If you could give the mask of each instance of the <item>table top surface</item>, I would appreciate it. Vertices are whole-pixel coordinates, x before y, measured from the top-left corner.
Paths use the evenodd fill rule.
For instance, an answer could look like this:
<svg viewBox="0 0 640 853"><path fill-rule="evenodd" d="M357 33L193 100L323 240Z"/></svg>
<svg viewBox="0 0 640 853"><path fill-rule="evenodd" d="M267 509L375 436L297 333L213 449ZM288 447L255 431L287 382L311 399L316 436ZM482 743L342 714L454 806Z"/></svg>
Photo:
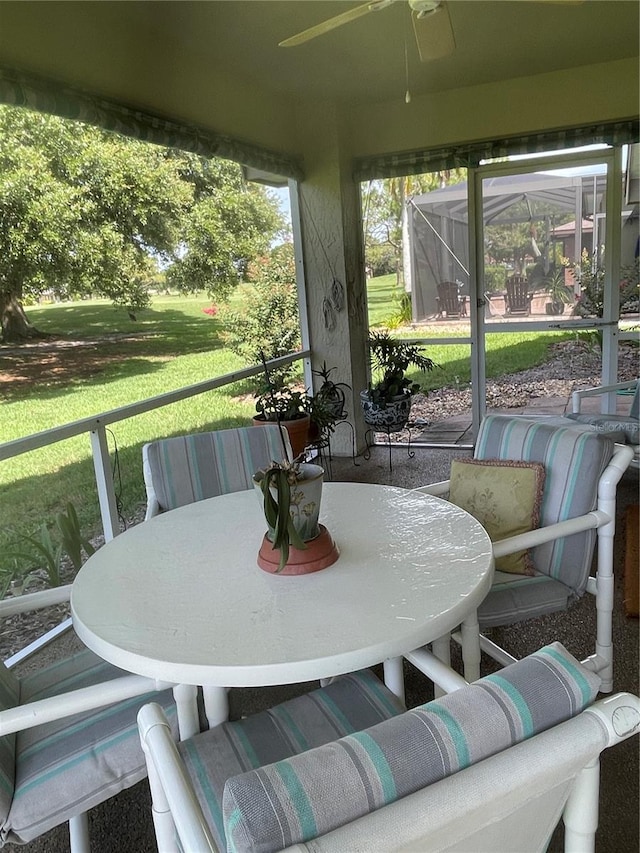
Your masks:
<svg viewBox="0 0 640 853"><path fill-rule="evenodd" d="M306 576L276 576L257 568L256 557L266 527L258 496L252 489L205 500L159 515L126 531L98 550L84 565L73 584L71 604L74 627L84 643L103 658L128 671L172 682L233 687L304 682L359 669L402 654L440 637L459 624L486 597L494 572L491 544L485 529L466 512L434 496L393 487L351 483L325 483L320 517L339 547L340 557L333 566Z"/></svg>

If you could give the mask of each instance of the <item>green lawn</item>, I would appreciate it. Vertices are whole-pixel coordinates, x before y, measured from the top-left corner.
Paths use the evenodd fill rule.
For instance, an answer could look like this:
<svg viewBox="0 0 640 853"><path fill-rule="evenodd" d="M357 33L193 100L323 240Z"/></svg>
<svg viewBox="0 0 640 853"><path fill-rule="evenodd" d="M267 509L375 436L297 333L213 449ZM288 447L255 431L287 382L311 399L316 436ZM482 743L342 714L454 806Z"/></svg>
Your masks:
<svg viewBox="0 0 640 853"><path fill-rule="evenodd" d="M219 339L219 322L202 311L211 304L206 298L160 297L154 299L153 307L134 321L105 302L91 301L31 308L28 315L38 328L72 344L53 351L33 346L19 350L0 348L0 370L12 380L1 384L0 443L105 411L241 368L241 359L223 348ZM42 522L49 523L70 499L77 508L84 531L91 534L99 527L99 510L95 490L89 437L84 435L0 463L0 575L14 566L6 554L6 545L37 529ZM129 518L145 504L140 458L142 444L154 438L204 429L223 428L246 423L253 413L252 384L247 381L114 424L109 434L121 512ZM555 335L523 334L488 335L488 375L495 376L543 362L549 342ZM469 345L429 345L427 354L443 367L428 374L423 383L428 389L469 382ZM398 308L394 275L370 282L370 322L385 322ZM93 337L102 339L96 347Z"/></svg>

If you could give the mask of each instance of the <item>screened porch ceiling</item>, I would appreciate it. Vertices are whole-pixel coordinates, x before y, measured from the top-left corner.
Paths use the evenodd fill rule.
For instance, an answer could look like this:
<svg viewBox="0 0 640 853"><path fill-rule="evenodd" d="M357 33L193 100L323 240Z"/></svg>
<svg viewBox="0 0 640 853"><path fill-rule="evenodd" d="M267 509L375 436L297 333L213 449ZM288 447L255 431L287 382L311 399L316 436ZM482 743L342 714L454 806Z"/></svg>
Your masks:
<svg viewBox="0 0 640 853"><path fill-rule="evenodd" d="M398 0L385 9L368 15L296 48L279 48L278 41L359 4L340 0L207 0L203 2L131 2L75 2L4 0L0 5L0 63L40 73L130 104L210 125L212 76L221 75L286 99L333 100L362 104L403 101L408 82L413 98L421 95L637 56L639 19L636 0L585 0L581 3L540 0L447 0L457 49L449 56L424 63L419 62L407 0ZM557 97L570 98L570 92Z"/></svg>

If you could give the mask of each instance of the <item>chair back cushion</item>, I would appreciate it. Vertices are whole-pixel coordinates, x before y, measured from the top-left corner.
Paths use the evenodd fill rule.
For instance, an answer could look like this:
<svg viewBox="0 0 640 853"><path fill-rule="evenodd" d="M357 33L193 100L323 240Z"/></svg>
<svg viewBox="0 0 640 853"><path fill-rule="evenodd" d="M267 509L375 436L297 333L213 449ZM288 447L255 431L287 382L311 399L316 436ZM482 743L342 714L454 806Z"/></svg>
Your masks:
<svg viewBox="0 0 640 853"><path fill-rule="evenodd" d="M168 510L211 497L252 488L252 475L257 469L266 467L272 460L282 460L290 446L286 430L279 428L277 424L267 424L261 427L246 427L181 436L157 441L145 446L152 486L162 511Z"/></svg>
<svg viewBox="0 0 640 853"><path fill-rule="evenodd" d="M475 459L508 459L542 463L545 469L545 480L540 517L540 527L583 515L596 508L599 479L613 455L614 443L606 436L580 428L554 426L520 417L486 416L481 424L474 453ZM529 551L534 568L539 572L563 583L572 590L572 598L582 595L587 585L596 537L596 530L590 530L535 547Z"/></svg>
<svg viewBox="0 0 640 853"><path fill-rule="evenodd" d="M15 749L16 735L14 733L0 737L0 825L6 818L12 802L15 777ZM0 662L0 711L15 707L19 703L20 691L20 683L13 674L4 664Z"/></svg>
<svg viewBox="0 0 640 853"><path fill-rule="evenodd" d="M314 838L459 771L578 714L596 698L601 678L584 668L557 642L526 658L464 688L367 729L286 760L229 779L226 784L223 804L228 849L268 853Z"/></svg>
<svg viewBox="0 0 640 853"><path fill-rule="evenodd" d="M378 723L404 711L404 706L372 672L366 670L337 678L327 686L286 701L269 710L235 721L222 724L178 745L200 803L220 850L227 849L222 809L224 787L227 779L254 768L290 757Z"/></svg>
<svg viewBox="0 0 640 853"><path fill-rule="evenodd" d="M142 704L154 700L163 707L175 733L177 734L177 716L172 690L150 693L19 732L16 739L15 790L10 810L0 824L0 847L6 842L28 843L49 830L90 809L146 777L146 764L138 736L137 713ZM24 678L21 682L20 701L25 703L60 695L72 690L88 687L130 674L107 663L90 651L85 650Z"/></svg>

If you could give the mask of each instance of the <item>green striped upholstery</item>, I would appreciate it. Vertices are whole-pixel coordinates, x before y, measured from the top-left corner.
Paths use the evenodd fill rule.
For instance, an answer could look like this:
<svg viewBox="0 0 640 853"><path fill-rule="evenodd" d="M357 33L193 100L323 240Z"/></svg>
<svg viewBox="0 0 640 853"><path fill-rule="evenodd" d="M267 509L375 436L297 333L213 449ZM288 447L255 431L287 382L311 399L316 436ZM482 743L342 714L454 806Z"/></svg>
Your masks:
<svg viewBox="0 0 640 853"><path fill-rule="evenodd" d="M228 850L270 853L325 833L433 783L578 714L595 699L601 679L584 668L557 642L498 672L453 693L357 733L299 755L229 779L224 790L223 808Z"/></svg>
<svg viewBox="0 0 640 853"><path fill-rule="evenodd" d="M613 414L568 413L567 417L581 423L593 426L596 430L613 435L613 440L636 445L640 443L640 380L637 380L636 386L628 416Z"/></svg>
<svg viewBox="0 0 640 853"><path fill-rule="evenodd" d="M10 808L0 824L0 844L6 841L22 843L30 841L73 816L83 813L146 777L146 767L138 736L136 718L139 707L151 700L160 702L176 730L176 712L171 691L147 694L113 705L19 732L16 737L15 772L15 788ZM20 700L23 704L114 679L127 674L105 662L89 651L82 651L72 657L25 678L20 683Z"/></svg>
<svg viewBox="0 0 640 853"><path fill-rule="evenodd" d="M220 849L225 850L225 838L222 815L222 797L226 780L247 770L292 756L380 722L404 711L402 704L369 670L341 677L326 687L282 703L274 708L242 720L226 723L178 744L179 749L195 787L197 795Z"/></svg>
<svg viewBox="0 0 640 853"><path fill-rule="evenodd" d="M162 512L200 500L253 487L252 476L257 469L266 467L270 461L284 459L290 447L288 437L284 429L284 443L278 424L266 424L260 427L246 427L174 437L150 443L146 448L152 484Z"/></svg>
<svg viewBox="0 0 640 853"><path fill-rule="evenodd" d="M9 734L0 738L0 823L5 820L10 808L13 795L15 775L15 752L16 734ZM19 703L20 685L18 680L0 661L0 709L6 709L14 707Z"/></svg>
<svg viewBox="0 0 640 853"><path fill-rule="evenodd" d="M613 455L614 443L608 437L580 427L563 427L519 417L487 416L481 424L474 453L476 459L508 459L542 463L546 469L540 519L540 527L585 514L596 508L598 480ZM590 530L533 548L530 553L534 568L543 577L496 579L491 591L477 611L482 628L508 624L555 610L564 609L585 591L592 562L596 531Z"/></svg>

